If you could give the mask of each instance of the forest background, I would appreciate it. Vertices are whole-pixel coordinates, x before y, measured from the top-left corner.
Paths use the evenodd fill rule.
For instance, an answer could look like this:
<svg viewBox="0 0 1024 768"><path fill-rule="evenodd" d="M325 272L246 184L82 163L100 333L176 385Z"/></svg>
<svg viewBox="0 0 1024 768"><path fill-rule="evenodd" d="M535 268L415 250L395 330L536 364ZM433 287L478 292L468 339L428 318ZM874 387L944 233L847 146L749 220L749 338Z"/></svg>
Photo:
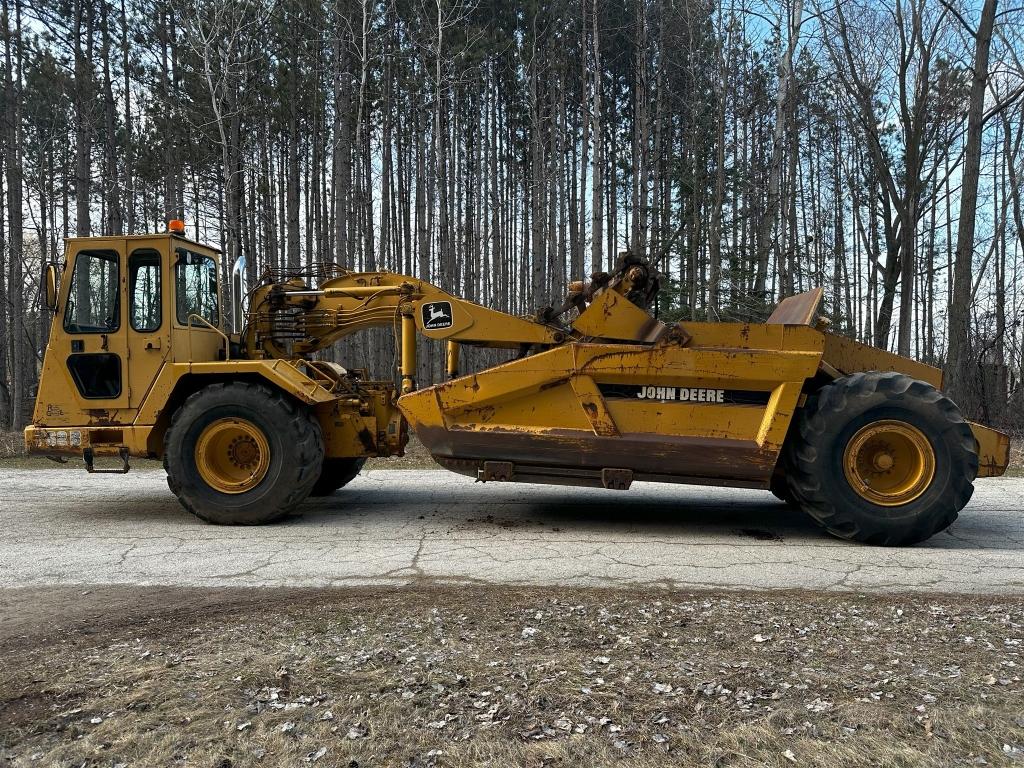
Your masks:
<svg viewBox="0 0 1024 768"><path fill-rule="evenodd" d="M1024 310L1024 7L989 0L520 0L2 0L3 65L0 169L0 428L20 429L28 418L51 318L40 302L41 265L62 259L63 237L164 231L168 218L184 219L190 236L223 249L225 275L243 254L251 284L267 270L315 271L324 263L413 274L480 303L524 315L563 298L568 281L609 269L626 249L652 259L665 277L657 308L662 319L762 321L778 298L821 285L833 331L945 368L948 389L967 413L1006 427L1023 426L1022 317ZM389 331L345 342L331 354L346 365L393 376L394 350ZM421 377L440 372L441 350L424 350Z"/></svg>

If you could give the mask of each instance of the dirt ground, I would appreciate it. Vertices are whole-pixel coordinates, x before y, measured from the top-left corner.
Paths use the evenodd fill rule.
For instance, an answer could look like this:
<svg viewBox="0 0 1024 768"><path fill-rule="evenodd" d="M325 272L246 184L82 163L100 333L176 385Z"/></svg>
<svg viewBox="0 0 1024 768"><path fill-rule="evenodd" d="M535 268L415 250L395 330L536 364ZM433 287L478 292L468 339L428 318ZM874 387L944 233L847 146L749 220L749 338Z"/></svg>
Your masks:
<svg viewBox="0 0 1024 768"><path fill-rule="evenodd" d="M1024 434L1013 434L1011 437L1010 460L1006 474L1020 476L1024 475Z"/></svg>
<svg viewBox="0 0 1024 768"><path fill-rule="evenodd" d="M845 596L804 593L661 593L552 589L203 590L125 587L12 590L0 593L0 765L105 766L507 766L690 765L743 766L928 766L1024 764L1024 598Z"/></svg>

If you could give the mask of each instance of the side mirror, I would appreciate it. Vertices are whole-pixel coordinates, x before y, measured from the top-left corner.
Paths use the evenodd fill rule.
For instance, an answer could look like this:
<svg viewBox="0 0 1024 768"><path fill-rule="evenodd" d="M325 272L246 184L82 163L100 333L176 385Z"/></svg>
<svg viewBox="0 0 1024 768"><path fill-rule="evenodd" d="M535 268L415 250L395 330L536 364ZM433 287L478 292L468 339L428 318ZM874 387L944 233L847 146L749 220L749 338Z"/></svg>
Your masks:
<svg viewBox="0 0 1024 768"><path fill-rule="evenodd" d="M244 324L246 314L248 310L248 293L246 263L246 258L243 253L237 259L231 270L231 314L232 332L240 333Z"/></svg>
<svg viewBox="0 0 1024 768"><path fill-rule="evenodd" d="M45 264L43 276L43 286L45 303L47 308L51 311L55 311L57 306L58 288L58 278L57 265L51 262Z"/></svg>

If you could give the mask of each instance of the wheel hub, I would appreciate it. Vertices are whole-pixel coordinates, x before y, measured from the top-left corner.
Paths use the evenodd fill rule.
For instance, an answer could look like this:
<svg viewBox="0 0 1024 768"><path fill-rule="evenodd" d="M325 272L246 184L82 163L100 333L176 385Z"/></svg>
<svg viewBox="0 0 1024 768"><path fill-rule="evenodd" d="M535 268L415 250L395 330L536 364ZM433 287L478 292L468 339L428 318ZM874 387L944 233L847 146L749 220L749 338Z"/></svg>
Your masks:
<svg viewBox="0 0 1024 768"><path fill-rule="evenodd" d="M935 455L931 444L922 432L910 424L895 420L885 420L865 426L854 435L845 449L843 460L845 475L852 489L864 499L882 506L899 506L909 503L923 494L933 479L935 470Z"/></svg>
<svg viewBox="0 0 1024 768"><path fill-rule="evenodd" d="M229 457L233 464L242 468L247 468L256 463L259 457L259 448L250 436L233 438L229 448Z"/></svg>
<svg viewBox="0 0 1024 768"><path fill-rule="evenodd" d="M890 470L894 464L894 459L892 455L884 451L875 454L873 461L876 470L883 472Z"/></svg>
<svg viewBox="0 0 1024 768"><path fill-rule="evenodd" d="M205 427L197 440L195 450L195 464L203 481L213 489L226 494L244 493L259 484L266 475L270 462L269 444L262 430L253 423L243 419L231 417L214 421Z"/></svg>

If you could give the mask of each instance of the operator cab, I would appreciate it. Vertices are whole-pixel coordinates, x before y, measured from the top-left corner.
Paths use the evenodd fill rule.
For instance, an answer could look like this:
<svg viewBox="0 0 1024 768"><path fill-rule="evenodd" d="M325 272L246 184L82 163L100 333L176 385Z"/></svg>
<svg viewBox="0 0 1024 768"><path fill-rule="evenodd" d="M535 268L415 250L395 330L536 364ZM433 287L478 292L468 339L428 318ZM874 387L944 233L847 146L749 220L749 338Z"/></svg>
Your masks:
<svg viewBox="0 0 1024 768"><path fill-rule="evenodd" d="M34 420L36 424L130 423L164 363L217 361L225 349L219 281L219 250L185 238L183 222L174 221L167 233L135 236L71 238L66 241L66 259L59 281L55 264L46 267L47 304L55 314L41 376Z"/></svg>

